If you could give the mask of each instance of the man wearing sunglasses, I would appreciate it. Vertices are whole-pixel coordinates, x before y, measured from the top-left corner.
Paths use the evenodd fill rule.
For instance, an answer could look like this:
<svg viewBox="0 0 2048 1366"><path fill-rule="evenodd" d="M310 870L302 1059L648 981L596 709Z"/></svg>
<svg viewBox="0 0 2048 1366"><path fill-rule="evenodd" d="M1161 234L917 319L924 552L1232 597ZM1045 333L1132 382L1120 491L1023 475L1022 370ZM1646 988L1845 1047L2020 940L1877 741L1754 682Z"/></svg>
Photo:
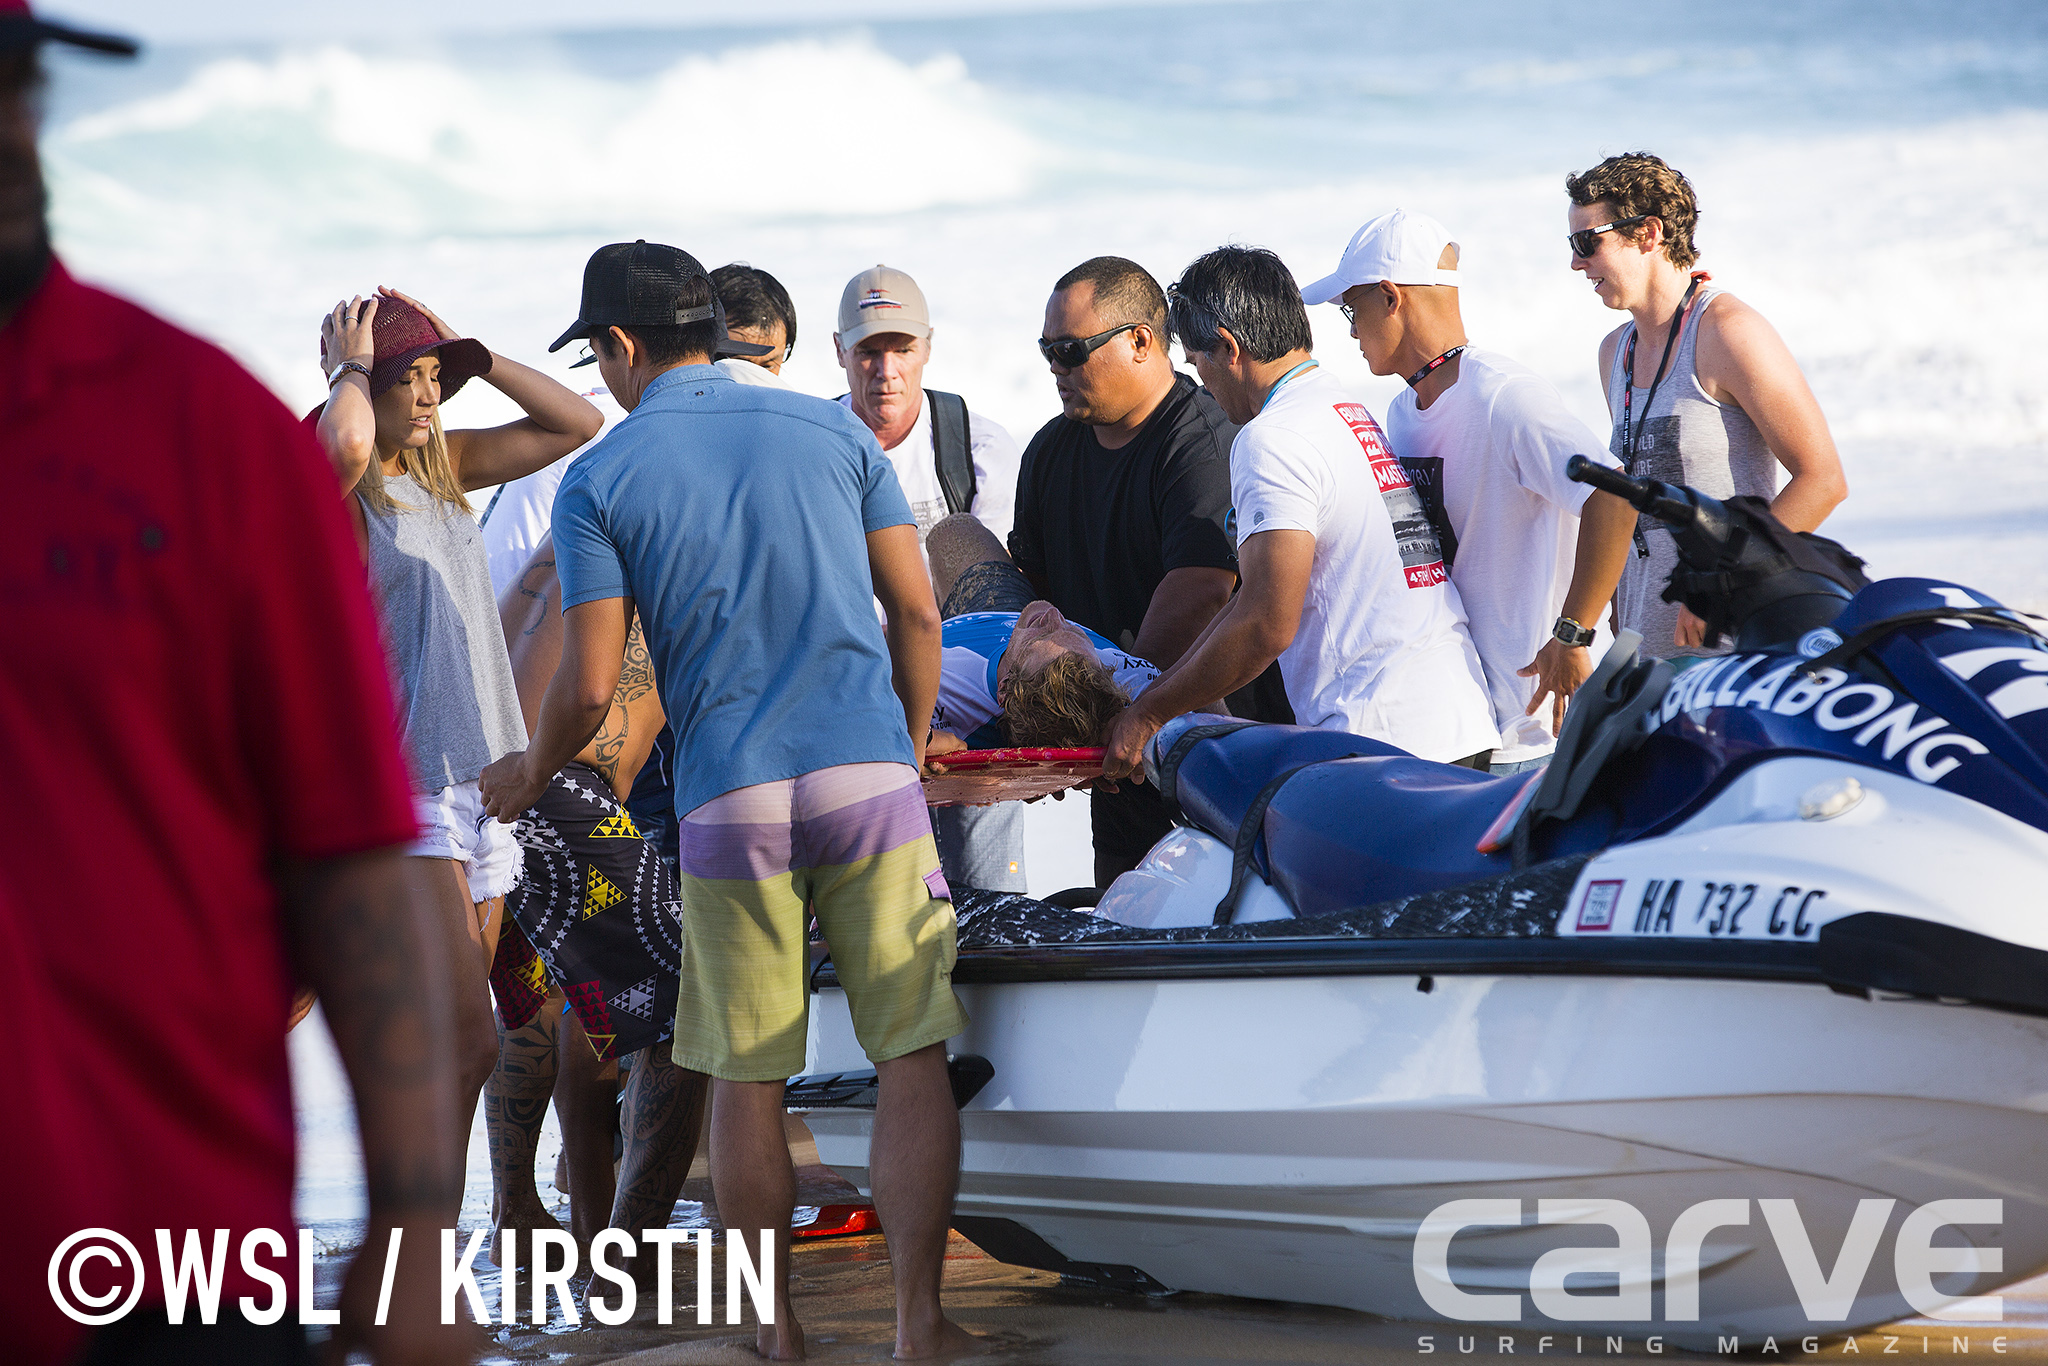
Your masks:
<svg viewBox="0 0 2048 1366"><path fill-rule="evenodd" d="M1638 151L1609 158L1566 179L1570 260L1604 305L1630 317L1600 343L1599 363L1612 422L1609 449L1625 470L1639 478L1688 485L1717 498L1746 495L1768 499L1775 516L1792 531L1814 531L1849 492L1826 418L1786 343L1756 309L1720 288L1698 267L1698 201L1688 178L1657 156ZM1704 621L1661 595L1679 558L1669 530L1651 517L1638 520L1614 602L1618 624L1643 634L1643 654L1652 657L1725 653L1728 646L1707 638ZM1780 467L1790 479L1779 487Z"/></svg>
<svg viewBox="0 0 2048 1366"><path fill-rule="evenodd" d="M1387 439L1429 507L1482 664L1500 736L1491 766L1496 774L1520 771L1547 763L1569 696L1592 671L1592 628L1612 597L1626 557L1635 513L1620 500L1568 480L1564 465L1573 454L1617 466L1596 434L1568 410L1550 382L1498 352L1468 345L1460 308L1459 250L1446 229L1431 217L1398 209L1377 216L1357 231L1332 274L1302 289L1305 304L1337 303L1374 375L1402 375L1409 386L1385 410Z"/></svg>
<svg viewBox="0 0 2048 1366"><path fill-rule="evenodd" d="M1307 312L1295 279L1274 252L1226 245L1195 260L1169 293L1171 325L1201 379L1230 418L1241 424L1229 458L1241 588L1184 656L1118 717L1106 746L1104 773L1114 780L1139 771L1145 745L1165 722L1257 677L1277 659L1298 723L1380 739L1427 759L1485 770L1498 735L1456 590L1448 581L1436 535L1369 411L1315 361Z"/></svg>
<svg viewBox="0 0 2048 1366"><path fill-rule="evenodd" d="M765 355L739 356L715 363L738 382L775 387L790 387L780 374L793 352L797 337L796 316L792 301L783 285L771 273L744 262L732 262L711 272L712 283L727 314L729 337L768 348Z"/></svg>
<svg viewBox="0 0 2048 1366"><path fill-rule="evenodd" d="M1035 435L1025 453L1010 547L1012 556L1039 595L1070 619L1164 668L1177 660L1228 600L1237 582L1235 554L1224 527L1230 505L1228 453L1236 429L1209 393L1175 368L1169 358L1166 298L1149 272L1125 258L1106 256L1083 262L1055 283L1038 344L1052 373L1063 411ZM1151 789L1126 785L1091 794L1096 883L1102 887L1135 864L1171 826L1163 806ZM1264 720L1291 721L1278 671L1270 671L1260 700L1239 694L1232 710Z"/></svg>

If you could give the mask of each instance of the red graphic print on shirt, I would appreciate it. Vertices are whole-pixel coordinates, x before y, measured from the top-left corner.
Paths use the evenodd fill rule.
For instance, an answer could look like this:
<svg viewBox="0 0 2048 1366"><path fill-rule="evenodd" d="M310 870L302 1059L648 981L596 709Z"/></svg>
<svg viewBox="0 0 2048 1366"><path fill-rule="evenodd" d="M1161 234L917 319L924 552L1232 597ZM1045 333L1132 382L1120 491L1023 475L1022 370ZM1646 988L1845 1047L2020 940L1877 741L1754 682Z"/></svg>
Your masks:
<svg viewBox="0 0 2048 1366"><path fill-rule="evenodd" d="M1363 405L1342 402L1333 408L1354 434L1368 458L1391 519L1408 588L1431 588L1444 583L1447 577L1439 542L1409 475L1390 450L1375 419Z"/></svg>

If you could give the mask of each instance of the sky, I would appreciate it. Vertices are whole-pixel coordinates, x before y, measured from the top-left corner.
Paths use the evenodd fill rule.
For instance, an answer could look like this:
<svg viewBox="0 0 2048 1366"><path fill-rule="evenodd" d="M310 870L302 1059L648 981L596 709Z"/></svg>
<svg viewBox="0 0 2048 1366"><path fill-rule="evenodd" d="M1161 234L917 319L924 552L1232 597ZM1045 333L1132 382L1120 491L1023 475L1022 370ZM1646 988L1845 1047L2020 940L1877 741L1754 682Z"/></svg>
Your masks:
<svg viewBox="0 0 2048 1366"><path fill-rule="evenodd" d="M559 0L445 0L427 7L410 0L352 0L343 7L303 0L206 0L200 4L170 4L163 0L32 0L39 15L122 33L156 44L243 40L349 39L373 31L418 31L437 32L746 26L843 21L866 22L904 18L1222 2L1218 0L1124 0L1109 6L1098 0L834 0L748 0L744 6L707 0L608 0L596 6L566 6ZM1280 3L1284 0L1250 0L1254 3Z"/></svg>

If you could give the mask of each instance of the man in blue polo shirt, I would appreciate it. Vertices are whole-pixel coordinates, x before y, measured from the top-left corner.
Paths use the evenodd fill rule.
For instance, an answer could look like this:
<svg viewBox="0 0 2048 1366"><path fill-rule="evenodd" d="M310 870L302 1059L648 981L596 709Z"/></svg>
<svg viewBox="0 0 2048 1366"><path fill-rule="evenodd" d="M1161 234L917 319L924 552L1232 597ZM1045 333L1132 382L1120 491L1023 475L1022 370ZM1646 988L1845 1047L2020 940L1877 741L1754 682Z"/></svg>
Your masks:
<svg viewBox="0 0 2048 1366"><path fill-rule="evenodd" d="M950 985L955 923L917 779L939 675L939 618L910 511L886 456L861 422L835 405L782 390L740 385L708 362L726 342L723 312L701 265L685 252L644 241L601 248L586 266L581 314L551 349L588 337L606 384L629 415L572 467L556 500L554 531L565 623L563 654L528 749L494 764L480 780L489 810L508 820L531 805L557 770L585 745L608 711L636 607L674 736L684 941L674 1051L676 1064L714 1077L710 1165L726 1227L775 1239L775 1317L758 1328L757 1349L772 1360L802 1356L803 1334L790 1311L788 1237L796 1190L782 1129L783 1082L805 1063L808 957L805 908L814 910L847 993L856 1033L881 1076L871 1175L897 1286L899 1358L959 1354L976 1341L941 1313L938 1290L960 1155L943 1042L967 1025Z"/></svg>

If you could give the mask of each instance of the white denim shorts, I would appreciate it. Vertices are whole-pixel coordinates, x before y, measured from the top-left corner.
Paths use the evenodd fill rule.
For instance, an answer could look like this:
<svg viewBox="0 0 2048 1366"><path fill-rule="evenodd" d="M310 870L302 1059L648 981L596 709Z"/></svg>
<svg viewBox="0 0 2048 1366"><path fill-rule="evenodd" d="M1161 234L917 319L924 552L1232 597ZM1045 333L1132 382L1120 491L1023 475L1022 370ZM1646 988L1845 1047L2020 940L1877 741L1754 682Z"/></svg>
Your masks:
<svg viewBox="0 0 2048 1366"><path fill-rule="evenodd" d="M423 834L405 853L415 856L451 859L464 864L471 898L478 903L507 893L518 882L523 865L522 852L514 836L514 827L486 816L476 780L446 787L432 794L415 794L415 814Z"/></svg>

